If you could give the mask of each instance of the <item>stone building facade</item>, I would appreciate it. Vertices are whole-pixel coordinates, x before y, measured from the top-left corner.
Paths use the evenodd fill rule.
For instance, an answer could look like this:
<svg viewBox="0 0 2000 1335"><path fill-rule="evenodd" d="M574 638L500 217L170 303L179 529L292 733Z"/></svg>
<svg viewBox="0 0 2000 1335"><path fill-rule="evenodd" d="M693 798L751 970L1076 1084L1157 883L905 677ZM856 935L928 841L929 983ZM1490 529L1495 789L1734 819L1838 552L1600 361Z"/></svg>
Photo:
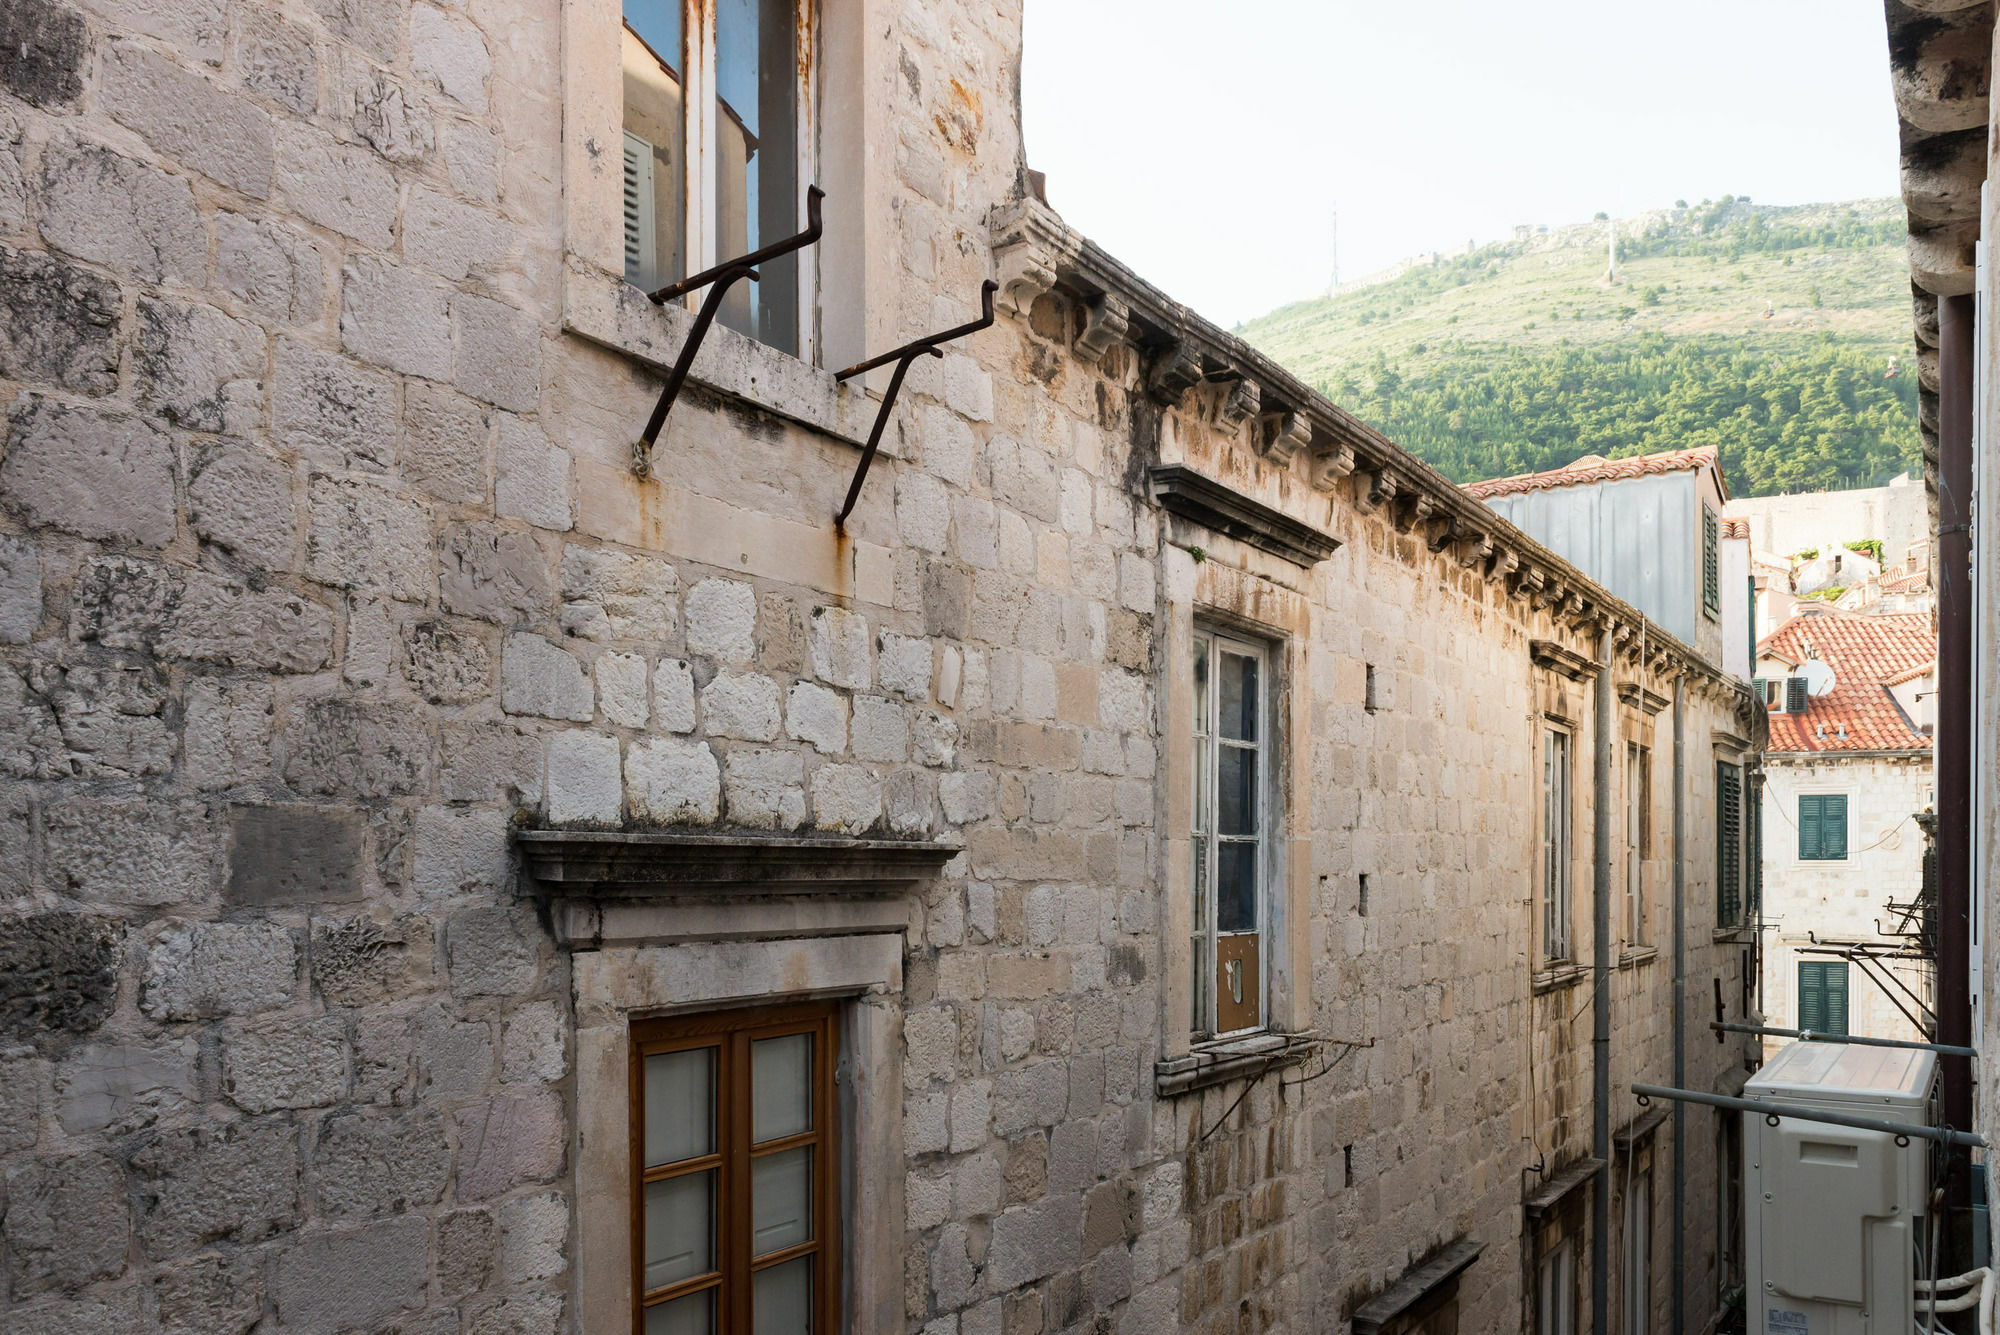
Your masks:
<svg viewBox="0 0 2000 1335"><path fill-rule="evenodd" d="M789 1255L811 1268L821 1323L856 1332L1503 1330L1528 1326L1538 1301L1590 1303L1592 1192L1614 1191L1605 1297L1669 1310L1672 1201L1685 1205L1683 1299L1698 1326L1732 1280L1724 1123L1689 1110L1678 1164L1668 1128L1617 1089L1675 1077L1674 961L1682 959L1690 1026L1719 990L1734 1018L1754 1013L1754 939L1740 927L1750 860L1718 785L1751 783L1763 719L1739 684L1374 432L1074 235L1031 189L1018 134L1019 5L826 0L795 33L804 161L827 192L825 236L795 275L801 357L716 326L641 478L632 445L693 319L622 281L619 11L609 0L6 0L0 7L0 674L0 1167L6 1328L52 1332L377 1332L483 1335L629 1330L651 1279L653 1052L738 1053L752 1022L811 1037L813 1206ZM913 367L853 516L834 525L886 378L837 383L828 369L971 316L989 276L1001 283L998 322ZM1733 1091L1751 1052L1701 1033L1684 1042L1687 1084ZM728 1229L744 1229L755 1146L715 1150ZM748 1253L726 1242L711 1287L660 1287L747 1311ZM1602 999L1612 1139L1593 1151L1593 1006ZM1230 835L1242 854L1225 928L1212 877ZM1198 800L1225 750L1247 807ZM1597 970L1593 883L1619 906ZM1603 812L1593 786L1599 716L1612 724ZM1651 1256L1617 1264L1637 1199Z"/></svg>

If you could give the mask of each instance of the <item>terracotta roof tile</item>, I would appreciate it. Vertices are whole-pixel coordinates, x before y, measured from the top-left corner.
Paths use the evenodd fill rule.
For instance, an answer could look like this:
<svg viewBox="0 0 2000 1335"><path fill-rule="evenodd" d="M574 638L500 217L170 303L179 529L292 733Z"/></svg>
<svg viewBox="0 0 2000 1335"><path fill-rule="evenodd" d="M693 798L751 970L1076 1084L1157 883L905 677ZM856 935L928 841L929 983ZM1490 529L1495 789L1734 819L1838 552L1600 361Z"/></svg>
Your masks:
<svg viewBox="0 0 2000 1335"><path fill-rule="evenodd" d="M1720 468L1717 449L1711 445L1697 448L1609 460L1597 455L1587 455L1563 469L1506 477L1464 485L1463 490L1476 499L1698 469L1709 466Z"/></svg>
<svg viewBox="0 0 2000 1335"><path fill-rule="evenodd" d="M1879 587L1883 594L1894 594L1919 592L1929 588L1930 577L1928 568L1907 569L1903 567L1894 567L1880 576Z"/></svg>
<svg viewBox="0 0 2000 1335"><path fill-rule="evenodd" d="M1739 539L1746 540L1750 538L1750 527L1747 519L1735 518L1726 518L1721 521L1720 536L1724 539Z"/></svg>
<svg viewBox="0 0 2000 1335"><path fill-rule="evenodd" d="M1902 613L1873 616L1821 612L1792 618L1759 643L1758 653L1800 662L1816 657L1834 672L1834 686L1826 695L1811 698L1804 713L1771 712L1770 751L1783 753L1930 749L1931 738L1915 730L1886 687L1912 679L1936 659L1936 642L1927 613Z"/></svg>

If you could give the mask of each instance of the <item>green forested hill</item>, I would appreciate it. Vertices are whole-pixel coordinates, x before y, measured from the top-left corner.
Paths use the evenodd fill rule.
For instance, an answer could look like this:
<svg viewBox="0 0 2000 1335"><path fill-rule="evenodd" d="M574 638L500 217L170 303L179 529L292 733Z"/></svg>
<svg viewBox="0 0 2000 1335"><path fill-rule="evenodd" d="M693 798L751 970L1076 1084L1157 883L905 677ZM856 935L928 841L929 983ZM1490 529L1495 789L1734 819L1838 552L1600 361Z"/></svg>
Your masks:
<svg viewBox="0 0 2000 1335"><path fill-rule="evenodd" d="M1618 281L1606 282L1606 222L1518 233L1513 241L1421 260L1394 276L1281 308L1238 329L1240 334L1452 478L1467 481L1562 466L1587 453L1615 457L1704 444L1718 444L1735 495L1875 485L1918 462L1915 371L1910 359L1908 278L1900 206L1892 200L1775 209L1728 197L1620 222Z"/></svg>

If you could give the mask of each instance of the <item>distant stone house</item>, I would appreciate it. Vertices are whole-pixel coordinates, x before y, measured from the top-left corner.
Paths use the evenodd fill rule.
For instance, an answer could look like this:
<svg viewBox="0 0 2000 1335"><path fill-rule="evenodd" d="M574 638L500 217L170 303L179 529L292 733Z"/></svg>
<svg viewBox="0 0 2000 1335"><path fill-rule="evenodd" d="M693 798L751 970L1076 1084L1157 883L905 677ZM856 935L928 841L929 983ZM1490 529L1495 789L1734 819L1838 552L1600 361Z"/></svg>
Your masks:
<svg viewBox="0 0 2000 1335"><path fill-rule="evenodd" d="M1606 1303L1703 1325L1738 1282L1730 1118L1640 1110L1623 1085L1671 1078L1680 1018L1755 1013L1742 790L1764 718L1699 626L1685 639L1075 233L1030 189L1017 127L1018 6L612 4L17 0L0 10L0 756L0 1235L10 1331L576 1333L743 1329L1029 1335L1046 1331L1515 1329ZM809 183L826 190L823 237L731 291L654 448L633 449L695 316L638 290L803 229ZM986 279L1000 283L998 321L913 364L851 516L835 526L890 376L831 372L976 315ZM1686 1041L1689 1083L1733 1090L1754 1048Z"/></svg>
<svg viewBox="0 0 2000 1335"><path fill-rule="evenodd" d="M1924 836L1917 817L1933 808L1932 734L1934 721L1936 641L1928 614L1851 615L1825 612L1790 619L1759 645L1758 688L1772 712L1763 797L1763 995L1766 1020L1774 1026L1887 1038L1925 1039L1934 1025L1934 925L1922 905Z"/></svg>

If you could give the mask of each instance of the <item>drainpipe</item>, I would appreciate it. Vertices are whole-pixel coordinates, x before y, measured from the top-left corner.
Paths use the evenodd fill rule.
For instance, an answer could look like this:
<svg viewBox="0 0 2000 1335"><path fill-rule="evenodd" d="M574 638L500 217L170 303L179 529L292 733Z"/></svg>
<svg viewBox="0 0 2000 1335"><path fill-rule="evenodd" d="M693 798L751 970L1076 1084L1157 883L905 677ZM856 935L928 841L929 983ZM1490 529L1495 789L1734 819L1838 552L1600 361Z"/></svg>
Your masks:
<svg viewBox="0 0 2000 1335"><path fill-rule="evenodd" d="M1671 831L1673 868L1672 879L1673 962L1672 983L1672 1045L1673 1077L1677 1088L1687 1089L1685 1039L1686 925L1685 921L1686 759L1686 678L1684 674L1675 678L1673 704L1673 762ZM1685 1105L1676 1099L1672 1108L1673 1182L1672 1272L1674 1279L1671 1310L1673 1335L1684 1335L1685 1209Z"/></svg>
<svg viewBox="0 0 2000 1335"><path fill-rule="evenodd" d="M1611 1031L1610 994L1612 865L1611 788L1613 712L1612 638L1607 629L1600 637L1600 660L1595 693L1593 819L1593 1080L1592 1155L1600 1161L1592 1210L1592 1329L1595 1335L1607 1335L1610 1329L1608 1304L1610 1192L1610 1053Z"/></svg>
<svg viewBox="0 0 2000 1335"><path fill-rule="evenodd" d="M1938 508L1938 685L1935 748L1939 881L1936 992L1939 1042L1970 1045L1969 949L1972 727L1973 603L1970 585L1973 400L1974 298L1970 294L1939 298ZM1969 1063L1943 1063L1940 1116L1944 1123L1963 1129L1972 1124ZM1948 1207L1968 1205L1969 1174L1952 1174Z"/></svg>

